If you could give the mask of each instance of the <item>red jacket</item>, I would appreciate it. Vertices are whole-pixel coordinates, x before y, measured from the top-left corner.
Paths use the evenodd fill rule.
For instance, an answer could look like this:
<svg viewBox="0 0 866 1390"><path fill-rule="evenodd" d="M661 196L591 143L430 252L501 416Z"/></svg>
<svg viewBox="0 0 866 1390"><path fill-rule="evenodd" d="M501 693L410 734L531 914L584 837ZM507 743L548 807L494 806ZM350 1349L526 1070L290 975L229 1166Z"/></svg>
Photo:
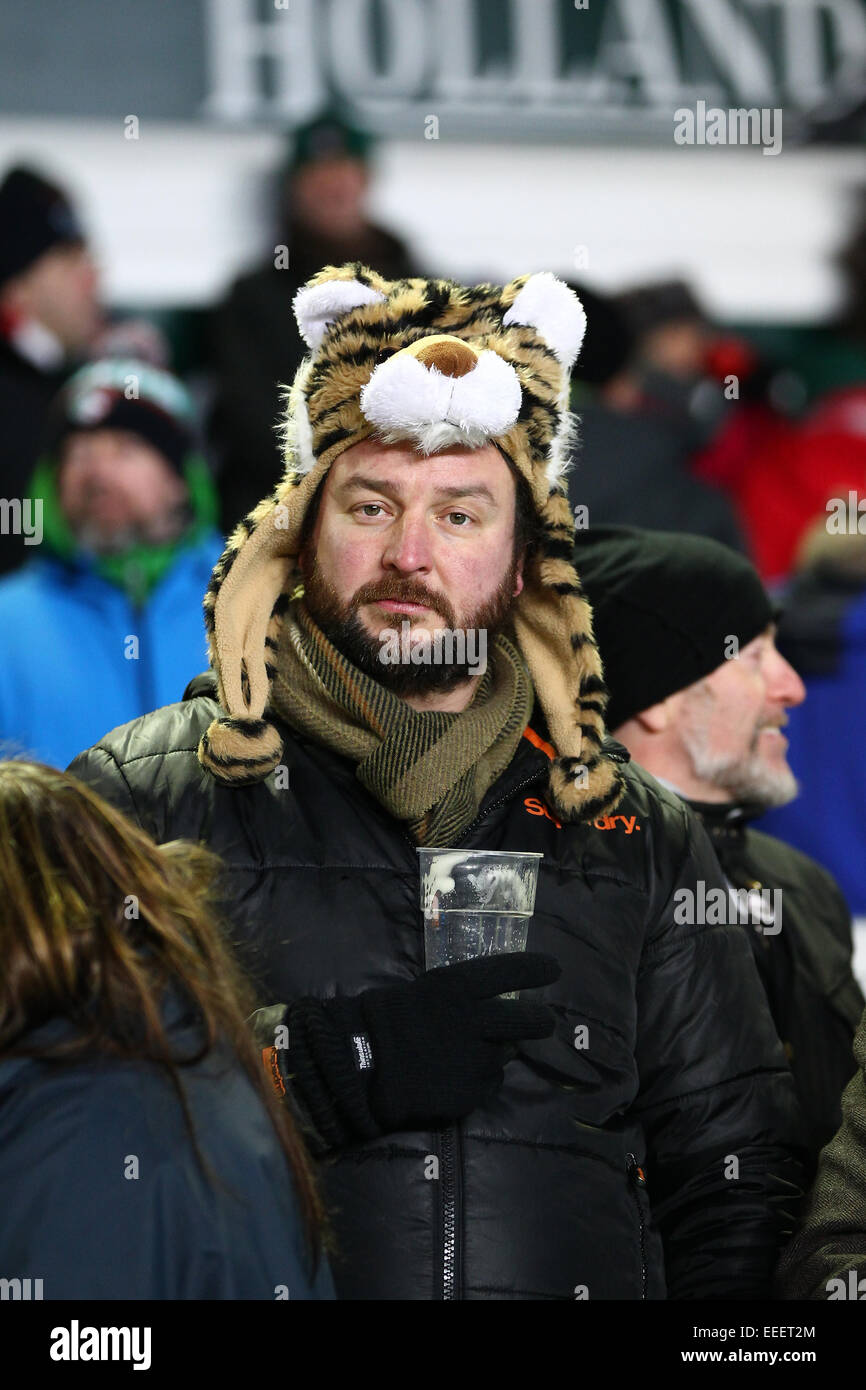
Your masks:
<svg viewBox="0 0 866 1390"><path fill-rule="evenodd" d="M725 489L734 502L757 568L766 584L778 583L789 575L801 536L818 517L826 517L828 499L841 497L846 503L851 490L866 498L866 386L835 391L824 397L805 420L795 424L762 405L747 405L739 409L714 442L693 461L696 475Z"/></svg>

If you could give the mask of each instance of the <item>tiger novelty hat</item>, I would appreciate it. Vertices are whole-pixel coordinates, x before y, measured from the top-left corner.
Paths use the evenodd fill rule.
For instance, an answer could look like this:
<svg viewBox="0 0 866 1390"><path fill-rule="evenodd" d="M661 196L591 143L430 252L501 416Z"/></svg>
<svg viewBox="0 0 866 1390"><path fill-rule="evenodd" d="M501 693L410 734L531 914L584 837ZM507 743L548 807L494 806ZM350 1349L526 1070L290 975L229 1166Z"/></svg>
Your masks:
<svg viewBox="0 0 866 1390"><path fill-rule="evenodd" d="M324 269L296 294L293 311L309 351L291 386L283 428L286 470L279 486L236 526L214 571L204 602L210 657L225 715L213 721L199 744L198 759L218 780L235 785L261 780L280 763L282 738L266 712L281 615L298 580L297 561L303 518L317 488L338 455L366 437L410 441L423 457L456 444L477 448L491 441L528 483L544 537L525 567L524 587L512 610L513 629L556 748L549 779L549 796L560 818L591 821L613 807L621 794L621 773L602 750L606 693L588 605L573 566L574 523L563 480L568 464L570 370L578 355L587 321L575 292L548 271L518 278L501 287L484 284L471 288L443 279L387 280L358 262Z"/></svg>

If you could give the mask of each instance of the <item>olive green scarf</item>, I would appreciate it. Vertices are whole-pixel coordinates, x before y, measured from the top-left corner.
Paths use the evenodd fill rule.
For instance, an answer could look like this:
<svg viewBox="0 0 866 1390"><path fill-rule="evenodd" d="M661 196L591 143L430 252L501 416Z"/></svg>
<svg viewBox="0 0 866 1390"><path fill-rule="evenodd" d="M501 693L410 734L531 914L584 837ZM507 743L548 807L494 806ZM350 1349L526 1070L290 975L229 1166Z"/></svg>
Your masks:
<svg viewBox="0 0 866 1390"><path fill-rule="evenodd" d="M392 816L404 823L418 845L450 847L476 816L484 794L512 760L532 710L534 691L521 654L507 638L498 634L490 644L487 665L468 707L462 712L418 711L354 666L327 640L299 600L294 600L283 616L276 652L271 654L276 669L271 685L271 708L290 726L355 762L358 780Z"/></svg>

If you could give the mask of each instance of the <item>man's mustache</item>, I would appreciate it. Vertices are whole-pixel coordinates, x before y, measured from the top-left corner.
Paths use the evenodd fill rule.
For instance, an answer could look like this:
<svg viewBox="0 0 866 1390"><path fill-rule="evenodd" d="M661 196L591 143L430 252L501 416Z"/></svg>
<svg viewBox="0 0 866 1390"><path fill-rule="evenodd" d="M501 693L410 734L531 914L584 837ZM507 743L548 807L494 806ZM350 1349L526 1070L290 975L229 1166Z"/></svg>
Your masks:
<svg viewBox="0 0 866 1390"><path fill-rule="evenodd" d="M447 626L451 628L455 627L453 611L450 604L443 596L433 593L417 581L405 580L394 578L366 584L359 589L352 600L352 609L356 610L362 606L384 600L413 603L426 606L445 620Z"/></svg>
<svg viewBox="0 0 866 1390"><path fill-rule="evenodd" d="M760 721L755 727L752 740L751 751L753 752L757 750L760 735L765 729L770 728L781 730L785 728L789 722L787 714L783 714L775 719L765 719Z"/></svg>

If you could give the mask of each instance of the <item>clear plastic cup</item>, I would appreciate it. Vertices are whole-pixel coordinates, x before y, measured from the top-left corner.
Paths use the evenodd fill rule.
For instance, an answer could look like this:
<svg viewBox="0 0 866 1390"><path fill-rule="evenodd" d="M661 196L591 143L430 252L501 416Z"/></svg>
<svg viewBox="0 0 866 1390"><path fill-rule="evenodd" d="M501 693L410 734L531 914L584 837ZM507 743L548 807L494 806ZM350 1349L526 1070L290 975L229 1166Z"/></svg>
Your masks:
<svg viewBox="0 0 866 1390"><path fill-rule="evenodd" d="M534 911L539 863L544 856L540 853L485 851L456 851L452 849L420 848L421 905L424 919L425 963L428 970L456 962L492 954L522 951L526 948L529 921ZM517 998L516 991L502 997Z"/></svg>

